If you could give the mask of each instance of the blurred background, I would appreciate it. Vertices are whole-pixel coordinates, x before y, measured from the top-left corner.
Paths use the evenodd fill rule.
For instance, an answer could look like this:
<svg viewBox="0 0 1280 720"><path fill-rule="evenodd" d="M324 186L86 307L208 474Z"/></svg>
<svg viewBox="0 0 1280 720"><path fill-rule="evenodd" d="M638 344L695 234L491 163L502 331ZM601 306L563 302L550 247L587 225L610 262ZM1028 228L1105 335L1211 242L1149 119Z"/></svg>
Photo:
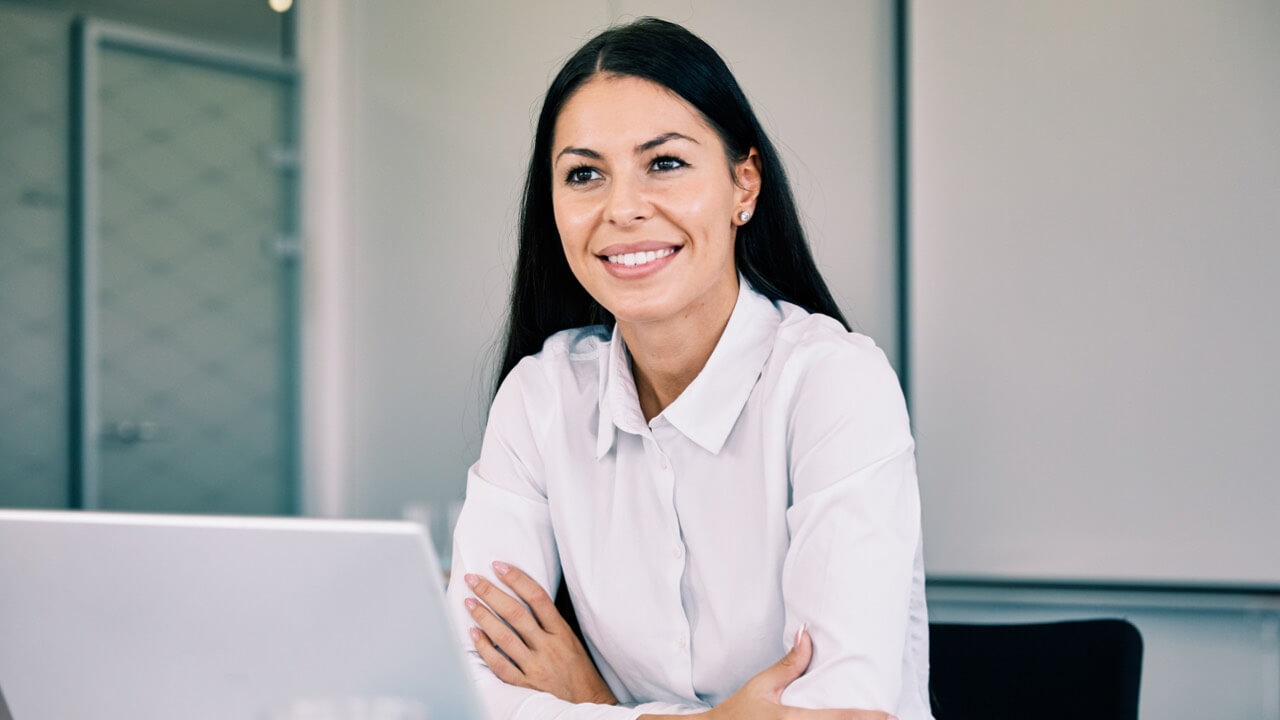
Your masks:
<svg viewBox="0 0 1280 720"><path fill-rule="evenodd" d="M1280 718L1280 321L1280 1L1254 0L730 2L726 0L555 0L547 3L381 0L0 0L0 507L409 518L429 524L442 550L484 427L512 263L518 196L540 97L561 61L608 23L653 14L685 24L722 52L784 156L818 262L850 320L884 347L907 391L918 443L931 613L935 620L997 622L1115 615L1133 620L1146 638L1143 718Z"/></svg>

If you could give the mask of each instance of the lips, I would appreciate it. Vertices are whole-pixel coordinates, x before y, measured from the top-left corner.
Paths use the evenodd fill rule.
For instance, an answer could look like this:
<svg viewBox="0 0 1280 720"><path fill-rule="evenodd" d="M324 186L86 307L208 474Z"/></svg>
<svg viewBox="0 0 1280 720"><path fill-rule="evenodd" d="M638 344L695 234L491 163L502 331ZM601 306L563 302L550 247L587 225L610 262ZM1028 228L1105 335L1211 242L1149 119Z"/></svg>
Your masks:
<svg viewBox="0 0 1280 720"><path fill-rule="evenodd" d="M598 257L605 258L613 256L646 252L663 250L670 248L679 249L679 245L655 241L645 241L634 243L616 243L608 246L595 253Z"/></svg>
<svg viewBox="0 0 1280 720"><path fill-rule="evenodd" d="M666 266L679 254L681 247L668 244L651 243L617 244L606 247L599 258L607 272L616 278L623 279L633 279L647 276L658 271Z"/></svg>

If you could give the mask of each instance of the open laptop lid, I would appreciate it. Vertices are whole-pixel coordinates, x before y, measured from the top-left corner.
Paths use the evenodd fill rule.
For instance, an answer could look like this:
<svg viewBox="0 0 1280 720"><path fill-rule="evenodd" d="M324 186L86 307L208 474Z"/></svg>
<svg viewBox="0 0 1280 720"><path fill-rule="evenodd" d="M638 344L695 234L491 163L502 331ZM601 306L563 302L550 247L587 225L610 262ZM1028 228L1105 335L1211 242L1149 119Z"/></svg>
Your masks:
<svg viewBox="0 0 1280 720"><path fill-rule="evenodd" d="M413 523L0 510L0 676L12 715L18 718L218 718L345 717L344 713L403 718L478 718L479 710L444 603L443 582L430 543L421 528Z"/></svg>

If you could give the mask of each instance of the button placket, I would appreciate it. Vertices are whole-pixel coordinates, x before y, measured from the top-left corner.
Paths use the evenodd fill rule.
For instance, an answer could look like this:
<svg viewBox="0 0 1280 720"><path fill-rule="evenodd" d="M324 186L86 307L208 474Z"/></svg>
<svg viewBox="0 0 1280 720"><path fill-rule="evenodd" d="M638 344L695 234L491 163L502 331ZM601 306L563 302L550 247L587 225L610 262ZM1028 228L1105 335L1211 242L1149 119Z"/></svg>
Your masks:
<svg viewBox="0 0 1280 720"><path fill-rule="evenodd" d="M660 416L650 425L651 435L647 438L646 453L650 453L650 468L655 468L654 482L664 501L667 522L671 536L671 550L672 562L668 563L670 567L673 590L671 611L682 620L681 627L671 640L670 651L671 659L669 669L672 681L685 686L688 693L693 693L692 676L691 631L682 598L682 587L686 566L686 552L681 531L675 493L675 475L672 461L663 448L661 440L671 443L676 442L674 428Z"/></svg>

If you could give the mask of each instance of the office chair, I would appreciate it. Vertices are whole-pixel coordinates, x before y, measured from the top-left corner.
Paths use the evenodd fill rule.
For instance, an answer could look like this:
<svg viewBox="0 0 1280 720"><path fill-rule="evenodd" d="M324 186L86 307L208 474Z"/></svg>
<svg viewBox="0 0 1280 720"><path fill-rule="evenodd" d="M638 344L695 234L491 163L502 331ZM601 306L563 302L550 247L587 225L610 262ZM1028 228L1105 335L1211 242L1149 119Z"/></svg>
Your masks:
<svg viewBox="0 0 1280 720"><path fill-rule="evenodd" d="M1143 645L1141 635L1131 623L1121 620L1102 619L1034 624L987 625L967 624L930 624L930 689L935 720L1081 720L1137 720Z"/></svg>

